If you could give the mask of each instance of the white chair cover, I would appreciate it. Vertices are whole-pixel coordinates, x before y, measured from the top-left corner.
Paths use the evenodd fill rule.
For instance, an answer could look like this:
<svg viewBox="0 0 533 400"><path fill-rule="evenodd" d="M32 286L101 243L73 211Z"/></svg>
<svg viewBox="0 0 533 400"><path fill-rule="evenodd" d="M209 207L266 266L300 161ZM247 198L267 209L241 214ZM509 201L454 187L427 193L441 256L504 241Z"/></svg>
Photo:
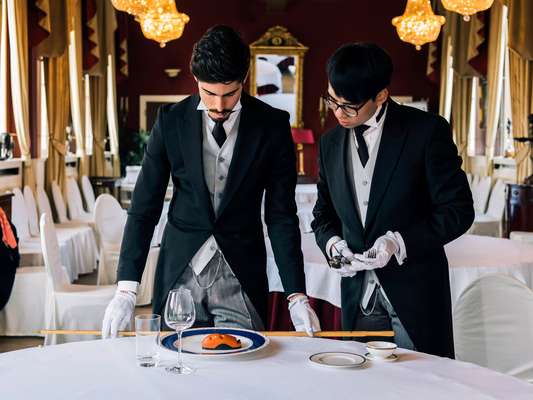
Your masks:
<svg viewBox="0 0 533 400"><path fill-rule="evenodd" d="M505 196L506 184L501 180L497 180L491 192L487 212L483 214L476 214L474 222L468 233L486 236L498 237L502 237L502 223L505 207Z"/></svg>
<svg viewBox="0 0 533 400"><path fill-rule="evenodd" d="M97 241L93 229L84 223L68 221L68 222L57 224L55 226L60 245L63 263L67 269L71 282L77 279L80 274L85 274L93 272L96 268L97 264L98 252ZM51 216L51 209L49 200L47 195L43 188L39 186L37 188L37 197L39 212L42 216L43 212Z"/></svg>
<svg viewBox="0 0 533 400"><path fill-rule="evenodd" d="M29 230L32 237L39 237L39 223L38 219L37 208L34 196L32 191L30 187L26 185L23 193L29 220Z"/></svg>
<svg viewBox="0 0 533 400"><path fill-rule="evenodd" d="M44 327L44 311L43 306L45 303L47 283L47 276L44 267L34 267L21 267L17 268L13 288L8 302L5 307L0 313L0 335L11 336L35 336L37 331Z"/></svg>
<svg viewBox="0 0 533 400"><path fill-rule="evenodd" d="M466 173L467 180L469 185L470 185L471 188L472 185L473 177L471 173Z"/></svg>
<svg viewBox="0 0 533 400"><path fill-rule="evenodd" d="M29 219L25 201L22 193L19 188L13 188L12 207L12 222L15 226L17 231L17 235L20 241L23 241L31 237L29 227Z"/></svg>
<svg viewBox="0 0 533 400"><path fill-rule="evenodd" d="M47 214L42 214L40 221L41 241L43 249L43 255L50 288L45 307L45 325L47 329L100 330L105 310L114 295L116 286L98 286L69 284L69 278L67 273L60 263L58 242L53 223ZM88 340L96 338L91 336L61 335L45 335L45 345L81 340Z"/></svg>
<svg viewBox="0 0 533 400"><path fill-rule="evenodd" d="M99 285L104 284L110 284L116 282L118 264L123 233L127 218L127 214L114 197L108 194L102 194L96 200L94 216L96 228L99 234L100 246L100 252L98 274L97 281ZM159 253L159 247L151 247L148 254L146 263L142 278L137 293L137 305L145 305L151 303L153 288L153 284Z"/></svg>
<svg viewBox="0 0 533 400"><path fill-rule="evenodd" d="M68 222L67 214L67 210L65 204L61 191L57 183L54 181L51 185L53 199L59 223L64 223Z"/></svg>
<svg viewBox="0 0 533 400"><path fill-rule="evenodd" d="M50 203L47 195L43 187L41 186L37 186L36 193L37 202L39 215L46 213L52 218L52 211Z"/></svg>
<svg viewBox="0 0 533 400"><path fill-rule="evenodd" d="M488 200L491 188L491 176L481 177L478 184L473 186L472 190L474 199L474 209L477 214L484 214L486 210Z"/></svg>
<svg viewBox="0 0 533 400"><path fill-rule="evenodd" d="M81 185L83 194L87 207L88 211L92 213L94 212L95 202L95 195L91 184L87 176L83 175L81 178Z"/></svg>
<svg viewBox="0 0 533 400"><path fill-rule="evenodd" d="M460 296L454 311L454 332L456 359L475 363L482 366L526 380L533 380L533 309L533 291L515 279L507 276L494 274L485 276L472 283Z"/></svg>
<svg viewBox="0 0 533 400"><path fill-rule="evenodd" d="M93 221L92 214L85 212L81 195L78 185L73 178L67 178L66 183L67 206L69 211L70 219L76 221L76 220L89 222Z"/></svg>

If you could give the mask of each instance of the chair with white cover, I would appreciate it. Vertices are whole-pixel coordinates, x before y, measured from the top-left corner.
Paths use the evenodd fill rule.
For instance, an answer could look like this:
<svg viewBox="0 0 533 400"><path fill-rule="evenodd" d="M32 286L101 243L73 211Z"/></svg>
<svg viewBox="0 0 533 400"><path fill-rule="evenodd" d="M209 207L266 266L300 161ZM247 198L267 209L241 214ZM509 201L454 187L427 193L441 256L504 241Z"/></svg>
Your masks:
<svg viewBox="0 0 533 400"><path fill-rule="evenodd" d="M479 183L475 184L475 182L472 187L472 191L474 203L474 209L476 214L484 214L486 210L487 204L491 189L491 176L486 176L479 179Z"/></svg>
<svg viewBox="0 0 533 400"><path fill-rule="evenodd" d="M70 177L66 179L66 191L67 205L69 213L70 219L74 221L95 222L92 214L85 211L83 207L83 202L79 188L77 182L72 178Z"/></svg>
<svg viewBox="0 0 533 400"><path fill-rule="evenodd" d="M64 223L55 224L56 231L61 247L62 255L63 253L63 243L68 241L68 246L71 254L69 262L64 259L64 265L68 267L69 276L71 281L77 279L80 274L85 274L93 272L97 266L98 251L96 238L93 229L86 224L69 221ZM51 216L52 214L50 203L45 191L40 185L36 190L37 203L39 215L45 213ZM28 204L35 206L35 202L31 190L27 193L25 189L25 198Z"/></svg>
<svg viewBox="0 0 533 400"><path fill-rule="evenodd" d="M12 207L12 222L16 228L19 241L19 250L21 257L21 265L24 266L42 265L42 254L41 245L39 239L31 236L29 226L29 217L24 197L19 188L13 188Z"/></svg>
<svg viewBox="0 0 533 400"><path fill-rule="evenodd" d="M20 267L16 269L15 279L10 297L5 307L0 312L0 335L5 336L35 336L36 332L44 327L44 316L43 303L45 305L47 277L44 267L36 266Z"/></svg>
<svg viewBox="0 0 533 400"><path fill-rule="evenodd" d="M67 215L67 210L65 202L60 188L57 182L53 181L51 184L52 196L54 203L59 224L60 223L65 223L69 222Z"/></svg>
<svg viewBox="0 0 533 400"><path fill-rule="evenodd" d="M470 187L472 186L473 178L472 174L470 173L466 173L467 180Z"/></svg>
<svg viewBox="0 0 533 400"><path fill-rule="evenodd" d="M127 217L127 213L120 205L114 197L108 194L103 194L97 197L95 206L94 219L100 242L100 252L97 283L100 284L108 284L116 282L119 257L121 244ZM142 278L137 293L137 305L145 305L151 303L153 289L153 285L159 254L159 247L151 247L148 254Z"/></svg>
<svg viewBox="0 0 533 400"><path fill-rule="evenodd" d="M510 234L509 239L511 240L520 241L533 244L533 232L519 231L511 231Z"/></svg>
<svg viewBox="0 0 533 400"><path fill-rule="evenodd" d="M58 329L81 330L100 330L106 307L114 296L116 289L116 285L104 286L70 284L68 275L61 263L57 238L53 222L48 214L42 214L40 220L40 233L44 260L50 288L48 292L45 308L45 328L53 330ZM92 336L62 335L45 335L45 345L62 343L81 340L88 340L96 338Z"/></svg>
<svg viewBox="0 0 533 400"><path fill-rule="evenodd" d="M457 359L474 363L510 375L533 382L533 310L533 291L522 283L512 277L496 274L484 276L470 284L459 297L453 313L454 325L455 354Z"/></svg>
<svg viewBox="0 0 533 400"><path fill-rule="evenodd" d="M474 222L469 231L470 234L474 234L487 236L500 237L502 236L502 225L505 207L505 197L506 185L502 180L498 179L492 189L486 213L480 214L476 214Z"/></svg>
<svg viewBox="0 0 533 400"><path fill-rule="evenodd" d="M81 177L81 185L83 194L87 208L88 212L92 213L94 212L95 202L95 196L92 185L91 184L86 174Z"/></svg>

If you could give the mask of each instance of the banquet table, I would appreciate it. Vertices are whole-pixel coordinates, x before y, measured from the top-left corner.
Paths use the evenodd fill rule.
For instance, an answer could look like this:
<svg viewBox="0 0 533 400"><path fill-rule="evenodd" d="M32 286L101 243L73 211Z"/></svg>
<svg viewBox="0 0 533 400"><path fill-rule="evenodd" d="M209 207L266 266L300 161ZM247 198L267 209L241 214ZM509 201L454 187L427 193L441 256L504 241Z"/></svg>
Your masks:
<svg viewBox="0 0 533 400"><path fill-rule="evenodd" d="M138 368L135 361L135 338L82 342L22 350L0 354L0 392L5 399L114 399L162 399L175 398L231 400L246 399L378 399L383 400L408 398L414 400L466 399L473 400L504 399L523 400L533 398L533 386L511 377L471 364L400 349L397 353L400 358L394 362L367 361L362 367L340 369L315 365L308 360L311 355L318 352L339 351L365 354L365 346L357 342L315 338L271 337L271 343L266 348L256 353L223 358L185 357L185 361L196 369L195 374L184 376L169 374L162 368ZM176 353L162 348L160 365L164 366L176 360Z"/></svg>
<svg viewBox="0 0 533 400"><path fill-rule="evenodd" d="M449 264L451 295L453 309L459 297L466 287L477 279L488 274L503 274L511 276L533 289L533 245L522 242L476 235L464 235L444 246ZM340 307L340 276L329 269L324 256L316 244L313 233L302 233L302 249L304 256L304 265L306 277L306 289L309 296L326 301L335 306ZM267 239L267 272L269 280L269 291L274 292L283 292L283 287L279 276L270 244Z"/></svg>

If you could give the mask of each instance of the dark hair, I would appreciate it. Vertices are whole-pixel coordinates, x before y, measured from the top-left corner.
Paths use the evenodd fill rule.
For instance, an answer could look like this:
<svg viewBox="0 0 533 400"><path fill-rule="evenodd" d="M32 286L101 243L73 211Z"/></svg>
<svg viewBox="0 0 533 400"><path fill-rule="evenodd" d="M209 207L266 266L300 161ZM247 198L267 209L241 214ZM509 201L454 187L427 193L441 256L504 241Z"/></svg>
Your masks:
<svg viewBox="0 0 533 400"><path fill-rule="evenodd" d="M330 84L336 95L356 104L359 104L370 99L374 99L376 95L390 84L393 67L391 58L384 50L375 44L371 43L350 43L344 45L335 51L329 60L327 66L327 73Z"/></svg>
<svg viewBox="0 0 533 400"><path fill-rule="evenodd" d="M190 69L193 75L200 81L211 83L225 83L235 81L244 81L248 72L250 59L250 51L248 45L244 43L239 33L230 27L222 25L218 25L209 29L194 46L190 63Z"/></svg>

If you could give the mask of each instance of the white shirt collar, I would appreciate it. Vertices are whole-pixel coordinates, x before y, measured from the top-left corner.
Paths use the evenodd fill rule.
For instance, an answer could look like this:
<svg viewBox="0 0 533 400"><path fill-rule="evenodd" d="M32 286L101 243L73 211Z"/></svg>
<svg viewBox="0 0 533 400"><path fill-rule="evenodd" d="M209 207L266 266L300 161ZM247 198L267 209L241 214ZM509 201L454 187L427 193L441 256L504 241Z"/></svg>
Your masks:
<svg viewBox="0 0 533 400"><path fill-rule="evenodd" d="M240 99L235 105L232 110L233 111L226 120L223 124L225 130L228 135L231 134L240 114L242 107ZM196 109L203 112L204 117L203 119L208 129L208 132L212 131L215 125L215 123L208 114L208 109L201 99Z"/></svg>
<svg viewBox="0 0 533 400"><path fill-rule="evenodd" d="M376 128L381 124L383 124L383 120L384 122L386 116L387 110L385 110L378 121L376 119L380 112L382 108L383 107L387 107L386 103L385 103L377 107L375 112L370 119L365 122L364 125L366 125L370 127L371 128Z"/></svg>

